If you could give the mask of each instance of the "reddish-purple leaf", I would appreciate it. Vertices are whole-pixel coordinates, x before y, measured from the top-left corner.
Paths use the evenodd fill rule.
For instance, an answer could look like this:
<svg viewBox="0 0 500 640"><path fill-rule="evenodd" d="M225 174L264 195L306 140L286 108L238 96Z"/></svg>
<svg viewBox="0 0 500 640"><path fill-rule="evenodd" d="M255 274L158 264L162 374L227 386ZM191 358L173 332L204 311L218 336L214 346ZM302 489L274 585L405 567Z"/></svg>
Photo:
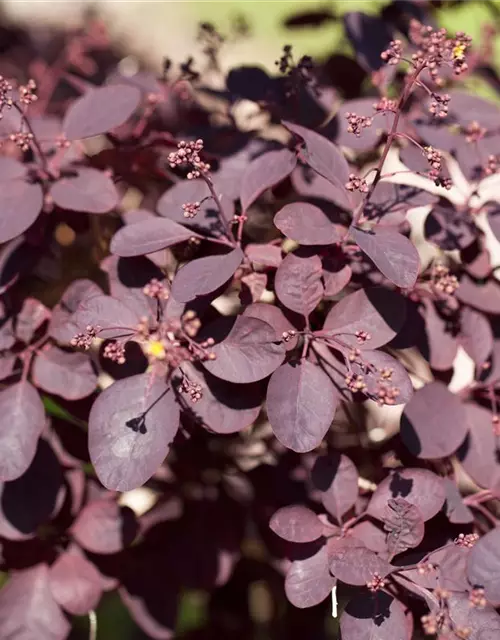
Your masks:
<svg viewBox="0 0 500 640"><path fill-rule="evenodd" d="M279 246L270 245L254 244L250 243L245 248L245 253L250 260L255 263L267 267L271 267L278 268L282 261L282 252Z"/></svg>
<svg viewBox="0 0 500 640"><path fill-rule="evenodd" d="M275 286L276 294L281 302L288 308L307 317L315 308L323 297L324 289L321 279L322 267L320 258L316 255L305 258L299 257L294 254L288 254L278 268L275 278Z"/></svg>
<svg viewBox="0 0 500 640"><path fill-rule="evenodd" d="M443 458L454 453L466 437L468 430L466 412L458 397L449 390L443 382L435 381L416 391L404 410L401 420L400 433L404 444L413 455L426 459L434 459Z"/></svg>
<svg viewBox="0 0 500 640"><path fill-rule="evenodd" d="M285 356L285 349L272 326L260 319L249 317L239 316L229 334L223 341L213 346L210 350L216 355L215 359L203 362L203 366L212 374L229 382L242 383L251 383L265 378L279 367Z"/></svg>
<svg viewBox="0 0 500 640"><path fill-rule="evenodd" d="M282 538L290 542L303 543L313 542L323 535L323 525L317 515L312 511L306 507L299 505L294 505L280 508L272 517L269 523L271 530Z"/></svg>
<svg viewBox="0 0 500 640"><path fill-rule="evenodd" d="M500 285L495 279L490 279L485 283L480 284L476 282L465 273L460 280L460 285L456 292L456 296L460 301L486 313L496 314L500 314Z"/></svg>
<svg viewBox="0 0 500 640"><path fill-rule="evenodd" d="M498 459L498 446L493 427L493 416L491 411L477 405L468 403L464 405L469 428L469 433L463 444L457 452L458 457L465 470L480 486L496 490L500 489L500 465Z"/></svg>
<svg viewBox="0 0 500 640"><path fill-rule="evenodd" d="M106 488L116 491L125 491L141 486L150 478L164 460L179 425L179 408L172 390L159 378L152 379L150 374L146 373L119 380L103 391L93 405L89 417L89 450L91 459L98 477Z"/></svg>
<svg viewBox="0 0 500 640"><path fill-rule="evenodd" d="M87 326L100 327L99 338L108 339L123 335L127 333L134 334L140 319L140 316L120 301L110 296L102 295L93 295L82 302L70 320L76 326L79 332L85 332Z"/></svg>
<svg viewBox="0 0 500 640"><path fill-rule="evenodd" d="M155 252L165 248L185 241L192 237L196 237L196 234L179 224L169 219L155 217L150 219L124 226L113 236L110 247L111 252L119 256L126 257L143 255Z"/></svg>
<svg viewBox="0 0 500 640"><path fill-rule="evenodd" d="M0 481L6 481L13 480L21 476L29 467L35 455L38 439L45 426L45 414L43 404L36 389L27 381L21 381L0 392L0 414L3 418L3 424L0 434L0 451L1 455L0 468Z"/></svg>
<svg viewBox="0 0 500 640"><path fill-rule="evenodd" d="M279 308L273 305L265 303L254 303L245 308L242 315L255 318L262 320L272 326L275 330L277 336L282 336L283 333L294 330L294 327ZM295 348L298 341L298 336L293 337L284 345L286 350L291 350Z"/></svg>
<svg viewBox="0 0 500 640"><path fill-rule="evenodd" d="M410 240L398 232L387 228L377 227L367 232L357 228L350 229L351 237L365 254L369 257L386 278L401 288L411 288L415 285L418 275L420 264L419 256L416 248Z"/></svg>
<svg viewBox="0 0 500 640"><path fill-rule="evenodd" d="M7 640L65 640L70 632L70 625L52 595L49 582L49 570L46 564L39 564L29 569L13 573L8 582L2 589L0 593L0 637Z"/></svg>
<svg viewBox="0 0 500 640"><path fill-rule="evenodd" d="M134 112L141 100L141 93L137 88L127 85L114 84L109 86L100 87L91 89L73 103L67 111L63 123L63 132L69 140L83 139L105 133L124 123Z"/></svg>
<svg viewBox="0 0 500 640"><path fill-rule="evenodd" d="M53 184L50 190L50 194L57 206L72 211L81 211L96 214L106 213L115 208L119 201L119 194L111 178L101 171L93 168L83 168L78 168L76 176L69 176L63 177Z"/></svg>
<svg viewBox="0 0 500 640"><path fill-rule="evenodd" d="M33 224L37 218L42 208L43 202L43 191L39 184L32 184L24 180L19 178L0 183L0 243L6 242L21 234Z"/></svg>
<svg viewBox="0 0 500 640"><path fill-rule="evenodd" d="M331 270L327 265L323 264L323 269L324 293L325 297L333 297L338 295L350 282L352 275L352 270L349 265L345 265L338 270Z"/></svg>
<svg viewBox="0 0 500 640"><path fill-rule="evenodd" d="M331 592L336 583L336 579L329 573L328 566L328 556L326 546L322 545L316 553L304 559L292 562L285 579L285 592L288 599L293 605L299 608L305 608L317 605L325 599Z"/></svg>
<svg viewBox="0 0 500 640"><path fill-rule="evenodd" d="M297 162L295 154L287 148L275 151L270 151L255 158L248 166L243 175L241 186L240 195L242 210L246 211L251 204L267 189L277 184L287 177L294 169Z"/></svg>
<svg viewBox="0 0 500 640"><path fill-rule="evenodd" d="M377 553L383 554L387 554L386 533L371 520L365 520L355 525L350 529L351 535L359 540L369 549Z"/></svg>
<svg viewBox="0 0 500 640"><path fill-rule="evenodd" d="M392 31L390 27L390 23L375 15L370 15L362 12L352 11L345 14L343 18L346 33L356 53L357 57L364 69L370 72L380 70L385 64L381 57L382 52L389 47L389 44L393 37Z"/></svg>
<svg viewBox="0 0 500 640"><path fill-rule="evenodd" d="M330 571L337 579L351 585L364 586L373 579L374 575L377 574L382 578L389 574L392 569L391 565L385 560L372 551L367 548L359 541L353 538L337 538L329 547Z"/></svg>
<svg viewBox="0 0 500 640"><path fill-rule="evenodd" d="M358 474L355 466L347 456L335 452L325 455L317 456L311 471L311 478L314 486L320 493L322 503L328 512L339 522L344 514L352 508L358 498Z"/></svg>
<svg viewBox="0 0 500 640"><path fill-rule="evenodd" d="M426 469L409 469L396 470L391 476L385 478L378 486L371 499L367 509L368 514L382 521L384 520L387 505L390 499L401 497L418 508L424 520L429 520L437 514L443 506L446 495L443 479Z"/></svg>
<svg viewBox="0 0 500 640"><path fill-rule="evenodd" d="M320 208L309 203L299 202L286 205L274 216L274 223L279 230L287 237L304 245L327 245L341 242L343 235L338 228Z"/></svg>
<svg viewBox="0 0 500 640"><path fill-rule="evenodd" d="M137 535L138 527L134 514L128 507L122 507L113 500L106 498L91 502L81 510L71 530L74 539L87 551L100 554L112 554L117 553L131 544Z"/></svg>
<svg viewBox="0 0 500 640"><path fill-rule="evenodd" d="M100 574L93 564L89 562L81 551L76 545L72 545L60 555L54 564L50 567L49 576L50 589L56 602L71 614L83 616L96 608L102 593L102 579Z"/></svg>
<svg viewBox="0 0 500 640"><path fill-rule="evenodd" d="M485 592L485 596L489 603L495 606L500 606L500 528L497 527L489 532L476 542L469 555L467 566L467 576L471 585L484 588Z"/></svg>
<svg viewBox="0 0 500 640"><path fill-rule="evenodd" d="M500 616L492 606L486 605L484 608L472 606L467 594L454 592L450 594L447 603L450 617L456 629L467 629L467 640L497 640L500 636Z"/></svg>
<svg viewBox="0 0 500 640"><path fill-rule="evenodd" d="M194 260L181 267L175 276L172 285L172 295L178 302L189 302L197 297L211 293L230 280L243 260L244 255L240 248L236 248L229 253L222 255L214 255Z"/></svg>
<svg viewBox="0 0 500 640"><path fill-rule="evenodd" d="M456 524L471 524L474 520L474 515L470 508L465 504L459 489L454 481L449 478L444 478L444 481L446 489L446 514L451 523Z"/></svg>
<svg viewBox="0 0 500 640"><path fill-rule="evenodd" d="M275 435L282 444L295 451L302 453L310 451L319 445L329 428L334 417L338 402L338 398L335 388L327 374L319 367L305 359L297 363L285 363L273 373L269 382L267 396L267 411L269 420Z"/></svg>
<svg viewBox="0 0 500 640"><path fill-rule="evenodd" d="M477 367L479 367L486 362L491 354L493 347L493 332L489 321L484 315L468 307L463 307L460 319L460 332L458 340L464 349L474 362Z"/></svg>
<svg viewBox="0 0 500 640"><path fill-rule="evenodd" d="M34 298L26 298L23 303L23 306L16 319L16 327L15 332L17 338L26 344L30 343L35 333L42 325L46 321L50 318L50 311L39 301Z"/></svg>
<svg viewBox="0 0 500 640"><path fill-rule="evenodd" d="M418 508L401 497L397 497L389 500L386 508L384 522L384 529L387 533L387 546L389 553L393 556L403 552L411 548L417 547L424 538L425 526L423 518Z"/></svg>
<svg viewBox="0 0 500 640"><path fill-rule="evenodd" d="M340 618L340 626L342 637L348 640L410 640L413 635L409 631L406 619L404 606L397 600L384 591L379 591L370 597L365 593L355 596L347 605Z"/></svg>
<svg viewBox="0 0 500 640"><path fill-rule="evenodd" d="M15 159L7 156L2 156L0 159L0 182L7 182L18 178L22 178L26 176L27 170L27 166Z"/></svg>
<svg viewBox="0 0 500 640"><path fill-rule="evenodd" d="M445 371L451 368L457 353L458 343L453 333L449 328L445 319L438 314L434 302L429 299L424 299L423 303L425 310L424 314L425 322L425 329L429 352L427 358L431 367L439 371Z"/></svg>
<svg viewBox="0 0 500 640"><path fill-rule="evenodd" d="M362 350L360 357L351 363L352 371L356 374L362 376L366 387L362 392L378 403L393 405L408 403L413 395L413 387L410 377L402 364L387 353L376 350Z"/></svg>
<svg viewBox="0 0 500 640"><path fill-rule="evenodd" d="M324 330L333 335L338 335L344 343L352 347L362 349L375 349L384 345L397 335L404 323L406 314L406 300L400 295L387 289L378 288L357 291L347 296L334 305L328 314L324 324ZM364 331L370 334L370 339L361 344L356 337L356 331Z"/></svg>
<svg viewBox="0 0 500 640"><path fill-rule="evenodd" d="M89 396L97 387L97 377L92 367L90 358L82 353L68 353L52 345L47 349L40 351L35 357L32 371L33 379L37 386L46 392L58 395L68 400L77 400Z"/></svg>
<svg viewBox="0 0 500 640"><path fill-rule="evenodd" d="M70 344L71 340L79 330L75 323L72 321L71 316L78 308L83 301L95 295L102 295L102 291L98 285L92 281L87 279L79 279L72 282L61 297L59 304L52 309L52 315L49 325L49 335L62 344Z"/></svg>

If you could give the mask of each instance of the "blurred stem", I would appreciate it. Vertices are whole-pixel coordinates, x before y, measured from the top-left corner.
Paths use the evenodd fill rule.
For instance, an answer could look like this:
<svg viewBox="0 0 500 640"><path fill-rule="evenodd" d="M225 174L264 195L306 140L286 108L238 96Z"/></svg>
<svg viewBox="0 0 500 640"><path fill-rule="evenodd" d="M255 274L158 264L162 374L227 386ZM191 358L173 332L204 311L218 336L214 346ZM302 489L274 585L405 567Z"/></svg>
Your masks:
<svg viewBox="0 0 500 640"><path fill-rule="evenodd" d="M90 610L88 614L89 622L89 640L97 640L97 618L96 613L94 610Z"/></svg>

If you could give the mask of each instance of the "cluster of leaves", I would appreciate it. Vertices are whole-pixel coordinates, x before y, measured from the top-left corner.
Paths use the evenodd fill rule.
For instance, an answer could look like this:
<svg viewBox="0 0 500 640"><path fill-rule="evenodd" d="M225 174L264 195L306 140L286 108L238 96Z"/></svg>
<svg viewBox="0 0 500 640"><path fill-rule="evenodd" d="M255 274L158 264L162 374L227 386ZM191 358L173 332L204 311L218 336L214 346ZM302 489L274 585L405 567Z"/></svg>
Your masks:
<svg viewBox="0 0 500 640"><path fill-rule="evenodd" d="M484 73L499 86L482 43L430 26L421 2L394 2L381 18L358 13L345 14L345 31L357 54L349 63L372 80L369 96L360 96L325 65L294 57L286 45L276 77L248 66L221 73L216 56L224 40L210 25L204 27L210 76L221 74L215 89L190 59L178 67L169 61L159 77L143 70L128 75L111 64L105 78L98 80L96 59L111 47L99 22L63 39L54 58L1 63L10 72L0 79L0 293L1 301L0 352L0 516L1 566L9 578L0 592L0 637L63 640L70 632L69 615L89 615L91 638L95 633L95 609L104 591L116 590L135 621L151 639L172 637L179 595L187 588L214 590L229 584L243 563L245 541L252 537L269 556L268 571L284 575L286 597L298 608L313 607L331 597L342 604L340 627L343 640L413 637L414 629L443 639L487 640L500 632L499 444L500 288L495 272L499 235L500 109L460 88L458 77ZM66 268L71 253L86 258L76 277ZM249 100L258 113L244 114ZM56 291L44 300L39 289Z"/></svg>

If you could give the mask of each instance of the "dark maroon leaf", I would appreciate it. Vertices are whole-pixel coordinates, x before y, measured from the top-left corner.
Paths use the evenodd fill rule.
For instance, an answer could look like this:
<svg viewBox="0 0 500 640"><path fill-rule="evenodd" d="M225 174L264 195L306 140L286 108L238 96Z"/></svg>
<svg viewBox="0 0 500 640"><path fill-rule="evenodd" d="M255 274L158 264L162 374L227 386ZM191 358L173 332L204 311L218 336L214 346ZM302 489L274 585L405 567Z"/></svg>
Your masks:
<svg viewBox="0 0 500 640"><path fill-rule="evenodd" d="M117 491L126 491L142 485L150 478L164 460L179 426L179 408L172 390L159 378L152 379L152 374L145 373L117 381L101 393L93 405L89 417L89 453L97 475L106 488Z"/></svg>
<svg viewBox="0 0 500 640"><path fill-rule="evenodd" d="M434 207L426 218L424 227L425 237L431 242L435 244L444 250L461 250L466 248L474 242L478 233L477 228L473 221L462 213L448 205L439 205Z"/></svg>
<svg viewBox="0 0 500 640"><path fill-rule="evenodd" d="M403 604L385 592L380 591L370 596L366 593L359 594L349 601L340 618L340 626L342 637L346 640L354 639L359 640L411 640L411 634L409 634Z"/></svg>
<svg viewBox="0 0 500 640"><path fill-rule="evenodd" d="M87 326L100 327L99 337L105 339L111 339L129 333L133 335L141 317L120 301L110 296L100 295L94 295L82 301L77 310L71 318L72 323L76 326L79 332L85 332Z"/></svg>
<svg viewBox="0 0 500 640"><path fill-rule="evenodd" d="M484 588L486 597L490 604L496 606L500 606L500 528L495 528L480 539L474 546L469 555L467 566L467 576L471 585Z"/></svg>
<svg viewBox="0 0 500 640"><path fill-rule="evenodd" d="M481 284L477 283L465 273L460 280L460 285L456 292L456 296L460 301L486 313L496 314L500 314L500 284L491 278L485 283Z"/></svg>
<svg viewBox="0 0 500 640"><path fill-rule="evenodd" d="M500 469L497 439L493 429L493 414L488 410L475 404L464 404L469 428L468 436L457 453L459 459L466 472L482 487L494 489L500 488Z"/></svg>
<svg viewBox="0 0 500 640"><path fill-rule="evenodd" d="M211 351L216 355L215 359L203 362L203 366L212 374L224 380L237 383L251 383L265 378L278 368L283 361L285 354L285 350L272 326L260 319L249 317L239 316L229 334L223 341L213 346Z"/></svg>
<svg viewBox="0 0 500 640"><path fill-rule="evenodd" d="M7 584L2 589L0 593L0 637L11 640L30 640L31 638L39 640L65 640L70 632L70 625L52 595L49 583L49 570L46 564L38 564L32 568L14 573Z"/></svg>
<svg viewBox="0 0 500 640"><path fill-rule="evenodd" d="M251 204L267 189L277 184L290 175L296 165L296 158L295 153L285 148L277 151L270 151L254 159L248 166L243 175L240 193L241 206L243 211L246 211Z"/></svg>
<svg viewBox="0 0 500 640"><path fill-rule="evenodd" d="M275 279L275 285L276 293L280 301L288 308L307 317L315 308L323 297L324 289L321 279L322 267L319 256L313 256L305 258L299 257L293 254L288 254L278 268Z"/></svg>
<svg viewBox="0 0 500 640"><path fill-rule="evenodd" d="M314 486L320 493L322 503L328 512L339 522L344 514L354 506L358 496L358 474L355 466L347 456L333 452L327 455L317 456L311 471L311 478Z"/></svg>
<svg viewBox="0 0 500 640"><path fill-rule="evenodd" d="M333 306L328 314L324 324L324 330L331 335L339 336L345 344L351 347L363 349L375 349L382 346L388 342L397 334L404 324L406 312L406 300L400 295L388 289L378 288L357 291L347 296ZM357 331L364 331L370 334L371 338L362 344L355 335Z"/></svg>
<svg viewBox="0 0 500 640"><path fill-rule="evenodd" d="M108 498L93 501L82 509L71 529L74 539L87 551L100 554L112 554L117 553L132 543L136 536L138 529L134 514L128 507L121 507L115 501Z"/></svg>
<svg viewBox="0 0 500 640"><path fill-rule="evenodd" d="M313 606L323 601L331 592L336 583L336 579L329 573L328 566L328 558L326 545L322 545L314 554L306 558L292 562L285 579L285 592L289 601L295 606L299 608L305 608Z"/></svg>
<svg viewBox="0 0 500 640"><path fill-rule="evenodd" d="M404 498L398 497L389 500L387 504L384 521L384 529L387 533L387 546L390 554L393 556L415 547L419 545L423 540L425 531L425 524L419 509L414 505L408 502Z"/></svg>
<svg viewBox="0 0 500 640"><path fill-rule="evenodd" d="M338 397L334 386L325 372L319 367L306 360L302 360L298 363L287 363L278 368L271 377L268 388L267 397L267 413L272 428L279 441L287 447L295 451L303 453L311 450L318 446L328 430L334 417L338 402Z"/></svg>
<svg viewBox="0 0 500 640"><path fill-rule="evenodd" d="M448 456L455 452L466 437L468 430L466 412L458 397L454 394L441 382L435 381L417 390L405 408L402 416L400 430L402 440L410 452L415 456L426 459L436 459Z"/></svg>
<svg viewBox="0 0 500 640"><path fill-rule="evenodd" d="M275 330L277 336L280 336L284 333L294 330L294 327L284 315L282 311L276 306L264 303L254 303L245 308L242 315L255 318L262 320L272 326ZM285 342L285 350L291 350L297 346L298 336L292 338L287 342Z"/></svg>
<svg viewBox="0 0 500 640"><path fill-rule="evenodd" d="M445 488L443 479L430 471L423 469L410 469L396 470L391 476L385 478L378 486L371 499L367 509L368 514L382 521L384 520L387 505L390 499L401 497L418 508L424 520L429 520L439 512L445 501Z"/></svg>
<svg viewBox="0 0 500 640"><path fill-rule="evenodd" d="M381 57L382 52L388 47L393 35L389 24L377 16L355 11L344 14L344 20L346 33L355 51L360 64L368 71L377 71L385 64Z"/></svg>
<svg viewBox="0 0 500 640"><path fill-rule="evenodd" d="M244 255L240 248L236 248L229 253L224 255L214 255L194 260L181 267L174 278L172 285L172 294L175 299L180 302L189 302L199 296L211 293L220 287L232 277L244 258Z"/></svg>
<svg viewBox="0 0 500 640"><path fill-rule="evenodd" d="M89 396L97 387L97 377L93 369L89 357L82 353L68 353L54 346L52 346L39 352L34 359L32 374L34 381L38 387L45 391L62 397L68 400L77 400Z"/></svg>
<svg viewBox="0 0 500 640"><path fill-rule="evenodd" d="M460 327L459 342L474 362L477 367L481 367L488 359L491 354L493 347L493 335L490 323L486 317L480 313L465 306L462 310L460 318Z"/></svg>
<svg viewBox="0 0 500 640"><path fill-rule="evenodd" d="M411 289L415 285L418 275L420 264L418 252L412 242L401 234L394 230L379 227L367 232L357 228L353 228L349 231L353 239L363 252L369 257L384 276L399 287Z"/></svg>
<svg viewBox="0 0 500 640"><path fill-rule="evenodd" d="M49 581L52 594L57 603L71 614L81 616L96 608L102 593L102 579L100 574L93 564L87 560L77 546L73 545L63 552L50 568Z"/></svg>
<svg viewBox="0 0 500 640"><path fill-rule="evenodd" d="M335 540L333 544L329 545L330 571L337 579L351 585L364 586L374 578L377 573L382 579L391 572L392 568L390 564L384 559L368 549L359 541L352 538L340 538Z"/></svg>
<svg viewBox="0 0 500 640"><path fill-rule="evenodd" d="M42 402L35 388L28 381L21 381L0 392L0 413L3 417L4 422L0 435L0 452L2 453L0 465L0 481L10 481L20 477L29 467L35 455L38 439L45 426L45 414Z"/></svg>
<svg viewBox="0 0 500 640"><path fill-rule="evenodd" d="M429 353L425 354L431 367L439 371L445 371L451 368L455 359L457 353L458 343L447 321L438 314L434 302L426 298L423 302L425 310L424 314L425 320L425 329Z"/></svg>
<svg viewBox="0 0 500 640"><path fill-rule="evenodd" d="M141 93L137 88L127 85L113 85L101 87L91 89L72 104L66 113L63 123L63 132L69 140L83 139L105 133L122 124L132 115L139 104L141 99Z"/></svg>
<svg viewBox="0 0 500 640"><path fill-rule="evenodd" d="M325 245L339 243L344 235L340 233L339 229L320 208L312 204L299 202L286 205L277 213L274 219L274 223L279 230L286 236L291 239L304 245Z"/></svg>
<svg viewBox="0 0 500 640"><path fill-rule="evenodd" d="M50 194L58 207L72 211L81 211L96 214L108 213L119 203L119 195L111 178L101 171L93 168L79 168L76 176L63 177L53 184L50 190Z"/></svg>
<svg viewBox="0 0 500 640"><path fill-rule="evenodd" d="M42 209L43 201L43 192L40 184L32 184L20 178L1 182L0 187L0 242L3 243L14 238L22 233L34 223Z"/></svg>
<svg viewBox="0 0 500 640"><path fill-rule="evenodd" d="M287 541L299 543L306 543L315 541L323 535L323 525L316 514L306 507L299 505L294 505L281 508L272 516L269 525L272 531Z"/></svg>
<svg viewBox="0 0 500 640"><path fill-rule="evenodd" d="M28 298L24 300L22 308L16 319L16 337L26 344L30 343L35 333L42 325L46 321L50 318L50 311L39 301L34 298Z"/></svg>
<svg viewBox="0 0 500 640"><path fill-rule="evenodd" d="M187 240L192 237L196 237L196 234L177 223L171 220L162 218L155 217L147 220L124 226L115 234L111 242L110 249L113 254L124 257L137 256L152 253Z"/></svg>
<svg viewBox="0 0 500 640"><path fill-rule="evenodd" d="M471 524L474 520L474 515L471 510L463 501L462 495L454 481L448 478L444 479L446 490L446 514L451 523L456 524Z"/></svg>

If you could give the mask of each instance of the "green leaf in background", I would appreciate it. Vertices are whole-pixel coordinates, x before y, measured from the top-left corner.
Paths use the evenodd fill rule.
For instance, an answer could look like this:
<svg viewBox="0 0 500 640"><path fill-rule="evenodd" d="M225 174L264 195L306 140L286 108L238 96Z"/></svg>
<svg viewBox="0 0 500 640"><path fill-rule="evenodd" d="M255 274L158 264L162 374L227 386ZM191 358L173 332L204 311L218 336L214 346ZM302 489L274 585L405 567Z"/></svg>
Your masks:
<svg viewBox="0 0 500 640"><path fill-rule="evenodd" d="M48 415L61 419L85 430L87 430L87 423L80 419L70 413L60 405L52 398L46 395L42 395L42 399L45 410Z"/></svg>

